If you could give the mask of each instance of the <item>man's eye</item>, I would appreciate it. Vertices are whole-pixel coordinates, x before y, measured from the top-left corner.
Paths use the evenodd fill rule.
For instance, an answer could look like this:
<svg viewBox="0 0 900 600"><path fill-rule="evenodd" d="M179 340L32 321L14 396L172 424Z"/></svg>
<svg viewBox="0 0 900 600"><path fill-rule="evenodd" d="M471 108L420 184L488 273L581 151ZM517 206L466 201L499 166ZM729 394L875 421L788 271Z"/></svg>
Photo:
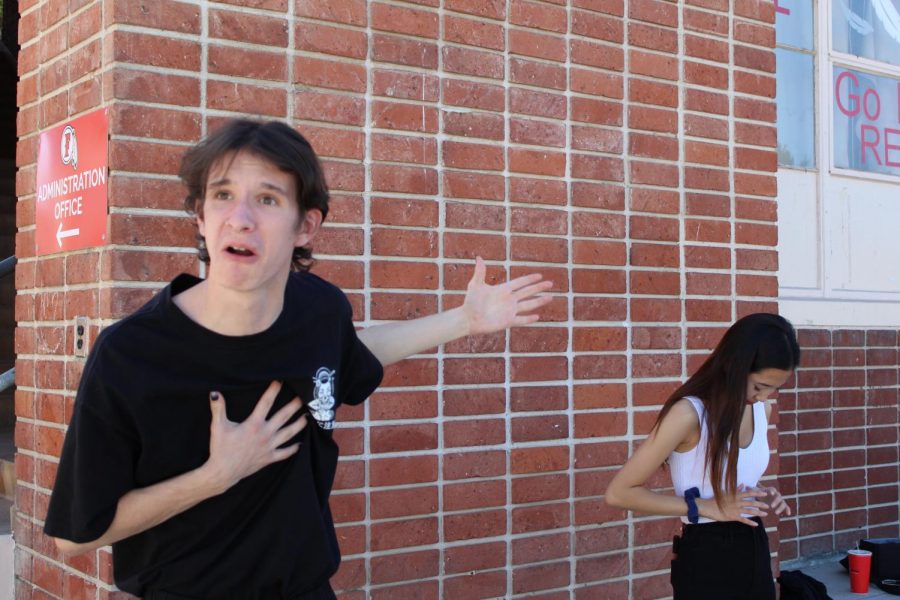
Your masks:
<svg viewBox="0 0 900 600"><path fill-rule="evenodd" d="M259 199L261 204L266 205L277 205L278 202L276 198L272 196L264 196Z"/></svg>
<svg viewBox="0 0 900 600"><path fill-rule="evenodd" d="M225 200L230 199L231 195L229 192L225 191L218 191L213 194L213 198L219 200Z"/></svg>

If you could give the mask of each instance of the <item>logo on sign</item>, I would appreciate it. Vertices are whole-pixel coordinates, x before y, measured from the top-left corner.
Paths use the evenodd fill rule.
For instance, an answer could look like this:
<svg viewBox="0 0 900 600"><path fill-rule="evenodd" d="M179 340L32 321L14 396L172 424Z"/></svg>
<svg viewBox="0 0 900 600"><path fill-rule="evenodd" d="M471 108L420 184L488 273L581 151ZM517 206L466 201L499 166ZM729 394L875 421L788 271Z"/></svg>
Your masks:
<svg viewBox="0 0 900 600"><path fill-rule="evenodd" d="M61 138L60 151L63 164L71 165L73 170L77 170L78 154L78 149L77 140L74 127L69 125L64 128Z"/></svg>

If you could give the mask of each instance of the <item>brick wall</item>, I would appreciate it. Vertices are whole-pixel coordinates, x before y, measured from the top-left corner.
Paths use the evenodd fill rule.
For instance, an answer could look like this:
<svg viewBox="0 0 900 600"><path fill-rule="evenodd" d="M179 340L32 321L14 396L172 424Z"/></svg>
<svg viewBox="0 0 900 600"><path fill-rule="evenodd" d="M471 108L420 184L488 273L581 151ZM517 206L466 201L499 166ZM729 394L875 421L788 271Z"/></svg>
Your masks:
<svg viewBox="0 0 900 600"><path fill-rule="evenodd" d="M824 330L808 329L799 331L804 353L795 391L780 395L779 449L781 461L780 484L799 516L780 521L780 559L786 560L845 550L864 537L900 537L900 515L898 511L900 484L898 377L900 362L897 330Z"/></svg>
<svg viewBox="0 0 900 600"><path fill-rule="evenodd" d="M343 457L333 500L345 562L335 581L344 598L510 597L543 590L543 598L656 598L668 595L668 544L674 520L635 518L604 506L601 491L647 430L667 392L693 368L731 320L750 311L776 309L774 6L766 0L649 0L493 1L231 0L219 2L156 0L22 0L19 103L17 285L17 584L17 598L108 598L113 594L108 550L63 562L40 531L58 454L83 361L71 355L73 317L87 315L97 329L131 311L180 270L196 270L189 224L179 209L182 192L174 175L181 152L223 118L248 112L289 120L310 138L326 163L335 206L318 244L319 272L347 290L361 325L424 314L457 304L476 253L488 259L494 280L538 269L555 282L555 299L538 326L452 344L392 368L371 403L340 413ZM34 259L34 166L38 132L102 105L110 108L110 247Z"/></svg>

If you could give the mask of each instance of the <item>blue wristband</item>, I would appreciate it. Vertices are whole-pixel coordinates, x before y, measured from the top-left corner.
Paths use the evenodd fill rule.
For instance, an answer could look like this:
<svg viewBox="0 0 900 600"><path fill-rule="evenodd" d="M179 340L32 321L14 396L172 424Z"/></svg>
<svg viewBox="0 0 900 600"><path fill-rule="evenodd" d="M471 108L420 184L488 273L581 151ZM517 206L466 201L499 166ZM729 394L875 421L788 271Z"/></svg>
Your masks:
<svg viewBox="0 0 900 600"><path fill-rule="evenodd" d="M688 521L693 524L697 524L699 521L699 511L695 500L700 496L700 492L697 487L693 487L686 490L684 494L684 498L688 508L687 513Z"/></svg>

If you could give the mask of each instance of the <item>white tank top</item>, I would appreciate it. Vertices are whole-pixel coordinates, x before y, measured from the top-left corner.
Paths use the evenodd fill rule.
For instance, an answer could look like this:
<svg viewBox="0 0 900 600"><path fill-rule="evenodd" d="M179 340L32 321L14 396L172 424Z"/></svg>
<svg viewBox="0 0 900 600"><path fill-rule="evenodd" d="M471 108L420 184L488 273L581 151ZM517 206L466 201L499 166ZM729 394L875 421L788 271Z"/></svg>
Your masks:
<svg viewBox="0 0 900 600"><path fill-rule="evenodd" d="M686 397L698 413L700 428L700 438L698 444L692 449L685 452L672 451L668 461L675 495L682 496L686 490L696 486L700 491L700 498L707 499L715 498L709 476L705 468L705 456L708 439L708 430L703 402L698 397ZM769 460L769 448L767 436L767 422L764 402L756 402L752 405L753 415L753 436L748 447L739 449L737 465L737 481L738 489L742 486L755 487L766 470ZM711 522L711 520L700 516L699 523ZM689 523L686 517L682 516L682 522Z"/></svg>

